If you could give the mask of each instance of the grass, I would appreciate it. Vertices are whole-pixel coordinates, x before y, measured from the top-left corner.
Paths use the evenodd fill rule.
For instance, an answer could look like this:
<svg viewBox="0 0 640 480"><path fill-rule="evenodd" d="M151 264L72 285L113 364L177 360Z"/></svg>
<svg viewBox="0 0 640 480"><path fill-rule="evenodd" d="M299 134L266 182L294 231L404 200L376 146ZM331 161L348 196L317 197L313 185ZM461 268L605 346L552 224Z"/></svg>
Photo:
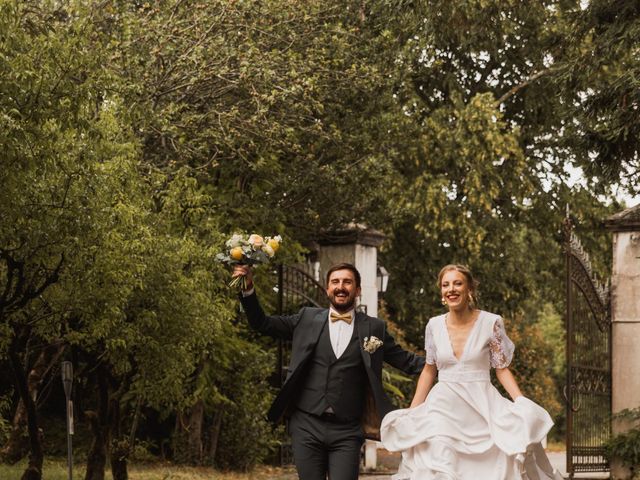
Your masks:
<svg viewBox="0 0 640 480"><path fill-rule="evenodd" d="M287 469L265 466L259 466L254 471L245 473L237 472L221 472L208 467L191 467L177 466L166 463L155 463L151 464L129 464L129 480L293 480L297 477L293 468ZM44 462L43 475L43 480L68 480L66 463L66 459L49 459ZM26 466L26 460L12 466L0 464L0 480L19 480ZM565 447L564 442L550 441L547 446L547 450L552 452L563 451ZM73 478L77 480L84 479L85 469L84 464L74 465ZM385 450L379 450L378 457L381 468L384 466ZM111 472L107 469L105 480L111 480ZM398 462L392 463L391 471L395 471Z"/></svg>
<svg viewBox="0 0 640 480"><path fill-rule="evenodd" d="M246 473L230 472L220 472L208 467L180 467L168 464L152 464L148 465L129 465L129 480L136 480L273 480L291 480L296 477L292 470L262 466L251 472ZM45 460L43 471L43 480L68 480L66 460ZM25 461L12 466L0 464L0 480L19 480L26 466ZM85 465L74 466L73 479L84 479ZM111 471L107 470L106 479L111 480Z"/></svg>

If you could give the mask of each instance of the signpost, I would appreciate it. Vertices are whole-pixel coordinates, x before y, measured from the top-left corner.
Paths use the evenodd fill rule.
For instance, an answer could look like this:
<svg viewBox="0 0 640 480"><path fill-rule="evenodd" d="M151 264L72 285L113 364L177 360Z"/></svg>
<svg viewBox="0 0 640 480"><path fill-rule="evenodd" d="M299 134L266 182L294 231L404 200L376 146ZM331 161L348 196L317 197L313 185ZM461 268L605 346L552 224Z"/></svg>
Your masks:
<svg viewBox="0 0 640 480"><path fill-rule="evenodd" d="M72 436L74 432L73 417L73 404L71 398L73 379L73 364L69 361L63 361L61 365L61 372L64 389L66 400L66 418L67 426L68 470L68 480L72 480L72 464L73 460L72 453Z"/></svg>

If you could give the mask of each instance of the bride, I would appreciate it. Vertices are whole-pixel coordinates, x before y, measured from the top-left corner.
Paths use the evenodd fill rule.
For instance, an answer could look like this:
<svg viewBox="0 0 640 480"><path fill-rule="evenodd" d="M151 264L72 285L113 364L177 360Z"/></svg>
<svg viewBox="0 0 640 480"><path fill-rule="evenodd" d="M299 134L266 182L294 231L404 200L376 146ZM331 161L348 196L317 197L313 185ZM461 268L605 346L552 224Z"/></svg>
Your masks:
<svg viewBox="0 0 640 480"><path fill-rule="evenodd" d="M562 479L560 475L551 465L540 443L553 425L550 415L541 407L523 396L513 375L508 367L513 357L514 345L507 336L501 316L475 308L476 283L469 269L461 265L447 265L439 273L438 280L443 302L448 308L448 313L429 319L425 335L426 363L420 376L410 408L393 411L384 417L381 428L381 440L386 450L402 452L402 462L394 480L515 480ZM502 396L490 381L490 368L494 368L499 381L513 401Z"/></svg>

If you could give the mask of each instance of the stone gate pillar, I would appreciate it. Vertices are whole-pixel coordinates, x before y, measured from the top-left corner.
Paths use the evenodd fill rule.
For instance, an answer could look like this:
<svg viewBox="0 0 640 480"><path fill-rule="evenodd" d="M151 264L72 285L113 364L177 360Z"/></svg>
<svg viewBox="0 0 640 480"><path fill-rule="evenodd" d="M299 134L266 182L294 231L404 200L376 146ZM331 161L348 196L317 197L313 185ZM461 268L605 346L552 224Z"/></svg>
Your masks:
<svg viewBox="0 0 640 480"><path fill-rule="evenodd" d="M320 283L325 284L326 271L334 264L345 262L353 264L360 273L361 277L361 290L360 305L364 306L368 315L377 317L378 303L377 270L377 250L386 237L382 232L359 225L352 225L347 228L326 233L318 240L320 247L318 254L318 260L320 264Z"/></svg>
<svg viewBox="0 0 640 480"><path fill-rule="evenodd" d="M611 282L612 362L612 413L615 414L625 409L640 407L640 204L612 216L605 221L605 225L613 234L613 261ZM614 459L611 470L612 478L630 478L630 474ZM613 434L620 433L630 428L628 422L614 421L612 425Z"/></svg>

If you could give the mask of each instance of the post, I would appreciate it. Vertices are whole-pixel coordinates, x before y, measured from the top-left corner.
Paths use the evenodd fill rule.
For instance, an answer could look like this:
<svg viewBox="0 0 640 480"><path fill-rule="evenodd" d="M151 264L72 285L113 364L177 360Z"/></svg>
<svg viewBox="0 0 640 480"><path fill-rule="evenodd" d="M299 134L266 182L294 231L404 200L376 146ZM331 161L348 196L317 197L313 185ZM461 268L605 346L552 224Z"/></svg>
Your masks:
<svg viewBox="0 0 640 480"><path fill-rule="evenodd" d="M623 410L637 408L640 403L640 313L640 251L640 204L609 217L604 224L613 234L613 260L611 292L612 330L612 412L614 416ZM631 478L632 474L629 468L621 464L620 460L613 458L611 468L612 478ZM623 433L633 427L632 422L614 418L612 425L613 434Z"/></svg>
<svg viewBox="0 0 640 480"><path fill-rule="evenodd" d="M67 444L68 454L67 458L68 468L68 480L72 480L72 462L73 464L72 449L73 421L73 405L71 397L73 378L73 364L69 361L63 361L61 365L61 372L64 389L66 400L66 412L67 434Z"/></svg>
<svg viewBox="0 0 640 480"><path fill-rule="evenodd" d="M572 356L573 323L571 319L573 304L571 281L571 236L573 228L570 217L569 205L567 203L566 212L566 216L564 222L565 244L565 296L566 300L565 311L565 330L566 328L565 357L568 363ZM573 398L572 375L571 368L567 367L566 372L565 384L563 393L566 403L566 471L570 474L569 478L573 478L573 457L572 453L573 437Z"/></svg>

